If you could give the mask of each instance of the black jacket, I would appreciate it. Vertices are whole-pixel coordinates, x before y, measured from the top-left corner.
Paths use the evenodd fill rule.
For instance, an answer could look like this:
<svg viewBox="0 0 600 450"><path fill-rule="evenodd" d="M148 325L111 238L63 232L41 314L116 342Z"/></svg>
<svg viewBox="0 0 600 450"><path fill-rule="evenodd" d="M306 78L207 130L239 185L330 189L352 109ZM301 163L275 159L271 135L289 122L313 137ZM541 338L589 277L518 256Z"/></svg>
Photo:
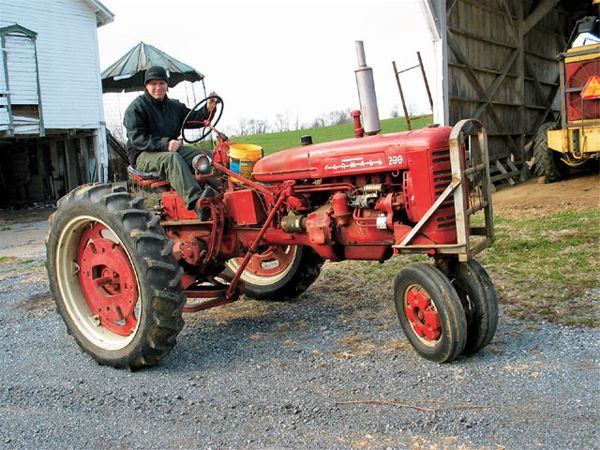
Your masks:
<svg viewBox="0 0 600 450"><path fill-rule="evenodd" d="M179 137L182 124L190 109L180 102L166 97L161 101L157 101L146 92L133 100L125 112L124 123L127 131L128 145L127 151L130 164L134 167L139 154L144 151L160 152L167 151L168 142ZM209 114L204 106L193 115L193 120L205 120Z"/></svg>

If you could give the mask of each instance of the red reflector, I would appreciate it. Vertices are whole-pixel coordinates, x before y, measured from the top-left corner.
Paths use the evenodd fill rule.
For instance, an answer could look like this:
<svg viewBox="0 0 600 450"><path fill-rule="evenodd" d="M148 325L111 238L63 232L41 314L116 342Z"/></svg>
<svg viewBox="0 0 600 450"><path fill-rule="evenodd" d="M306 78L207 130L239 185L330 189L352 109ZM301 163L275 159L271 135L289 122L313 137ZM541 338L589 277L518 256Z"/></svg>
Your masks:
<svg viewBox="0 0 600 450"><path fill-rule="evenodd" d="M586 83L581 93L581 98L586 100L595 99L600 99L600 76L595 75L590 77Z"/></svg>

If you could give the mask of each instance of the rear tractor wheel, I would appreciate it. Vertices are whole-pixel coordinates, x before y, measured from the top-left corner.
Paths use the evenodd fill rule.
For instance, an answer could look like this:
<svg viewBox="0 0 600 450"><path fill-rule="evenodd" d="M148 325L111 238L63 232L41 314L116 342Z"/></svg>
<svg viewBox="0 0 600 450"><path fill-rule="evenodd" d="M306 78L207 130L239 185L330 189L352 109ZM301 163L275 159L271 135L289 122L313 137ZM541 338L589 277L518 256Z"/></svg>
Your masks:
<svg viewBox="0 0 600 450"><path fill-rule="evenodd" d="M133 369L154 365L172 349L183 326L182 311L185 300L179 283L180 271L171 252L171 245L159 223L159 218L144 209L142 199L132 197L122 185L97 184L83 186L71 192L59 202L57 210L50 219L50 229L46 240L47 252L47 269L51 292L67 328L82 349L102 364Z"/></svg>
<svg viewBox="0 0 600 450"><path fill-rule="evenodd" d="M308 247L291 245L287 246L272 245L261 252L254 255L242 274L241 279L244 283L246 296L259 300L285 301L295 298L305 291L319 277L321 267L324 261L318 254ZM242 258L233 258L227 262L226 273L230 276L238 270Z"/></svg>
<svg viewBox="0 0 600 450"><path fill-rule="evenodd" d="M414 264L402 270L395 280L394 285L394 293L396 310L403 330L408 340L419 354L425 358L438 363L448 362L459 356L464 349L467 337L467 324L464 311L461 304L460 298L448 279L440 270L432 266L424 264Z"/></svg>
<svg viewBox="0 0 600 450"><path fill-rule="evenodd" d="M537 176L544 177L545 182L549 183L558 181L568 175L569 171L569 167L565 163L561 161L561 153L555 151L548 147L547 131L556 129L556 124L553 122L548 122L540 126L534 138L534 150L535 172Z"/></svg>

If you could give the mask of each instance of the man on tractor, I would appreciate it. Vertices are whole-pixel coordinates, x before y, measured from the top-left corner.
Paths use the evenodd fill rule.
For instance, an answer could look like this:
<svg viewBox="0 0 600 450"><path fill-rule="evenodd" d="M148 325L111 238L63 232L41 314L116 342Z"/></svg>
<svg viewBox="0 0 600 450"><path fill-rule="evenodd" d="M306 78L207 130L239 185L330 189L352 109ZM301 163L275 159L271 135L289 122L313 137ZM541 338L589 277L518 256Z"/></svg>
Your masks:
<svg viewBox="0 0 600 450"><path fill-rule="evenodd" d="M206 213L199 205L199 200L216 195L214 190L210 186L200 187L193 174L193 162L201 153L196 147L186 146L178 139L183 122L190 111L184 104L167 96L168 84L167 70L160 66L152 66L146 70L144 82L145 92L139 96L130 104L125 113L124 122L127 131L129 164L134 168L146 172L159 172L166 177L180 196L189 210L196 210L201 220L207 220ZM189 118L200 124L210 118L217 104L217 97L212 92L205 106L192 114Z"/></svg>

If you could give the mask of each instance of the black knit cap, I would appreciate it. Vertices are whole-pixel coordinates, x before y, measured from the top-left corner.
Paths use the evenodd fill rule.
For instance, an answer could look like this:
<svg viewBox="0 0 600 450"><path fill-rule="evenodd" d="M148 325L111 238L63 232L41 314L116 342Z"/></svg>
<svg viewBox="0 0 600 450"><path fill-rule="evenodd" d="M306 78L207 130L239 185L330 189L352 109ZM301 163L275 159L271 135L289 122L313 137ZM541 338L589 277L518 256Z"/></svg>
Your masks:
<svg viewBox="0 0 600 450"><path fill-rule="evenodd" d="M152 66L146 70L144 80L144 84L146 84L150 81L155 80L162 80L168 83L168 77L165 68L158 66Z"/></svg>

